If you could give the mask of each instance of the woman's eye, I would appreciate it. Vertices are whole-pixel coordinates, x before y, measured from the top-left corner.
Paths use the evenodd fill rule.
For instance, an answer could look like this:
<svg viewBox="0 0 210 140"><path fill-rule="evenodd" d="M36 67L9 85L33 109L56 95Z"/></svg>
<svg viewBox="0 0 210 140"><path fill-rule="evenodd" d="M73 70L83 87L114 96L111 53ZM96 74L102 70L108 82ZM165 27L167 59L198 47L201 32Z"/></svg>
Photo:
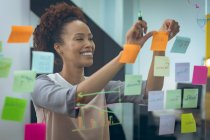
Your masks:
<svg viewBox="0 0 210 140"><path fill-rule="evenodd" d="M90 38L88 39L92 41L93 39L94 38Z"/></svg>
<svg viewBox="0 0 210 140"><path fill-rule="evenodd" d="M83 38L76 38L76 40L81 41L83 41Z"/></svg>

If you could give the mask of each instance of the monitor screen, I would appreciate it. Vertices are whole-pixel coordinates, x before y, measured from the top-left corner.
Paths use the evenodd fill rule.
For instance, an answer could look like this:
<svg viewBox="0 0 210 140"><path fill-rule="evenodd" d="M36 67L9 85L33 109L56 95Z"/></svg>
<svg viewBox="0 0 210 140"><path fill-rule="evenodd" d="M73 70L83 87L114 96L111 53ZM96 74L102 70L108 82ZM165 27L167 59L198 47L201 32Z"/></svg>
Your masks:
<svg viewBox="0 0 210 140"><path fill-rule="evenodd" d="M197 108L193 108L196 109L200 109L201 105L202 94L203 86L201 85L193 85L190 83L177 83L177 89L181 89L182 97L182 101L183 99L184 93L184 89L198 89L198 101ZM183 101L182 103L181 101L181 107L182 105Z"/></svg>

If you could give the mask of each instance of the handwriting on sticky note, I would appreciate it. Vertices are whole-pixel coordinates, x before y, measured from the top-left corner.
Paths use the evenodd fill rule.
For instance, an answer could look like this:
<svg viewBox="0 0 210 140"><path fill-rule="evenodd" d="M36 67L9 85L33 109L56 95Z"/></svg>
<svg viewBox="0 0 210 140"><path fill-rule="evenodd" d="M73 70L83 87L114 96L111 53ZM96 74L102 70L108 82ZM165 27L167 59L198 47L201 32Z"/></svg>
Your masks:
<svg viewBox="0 0 210 140"><path fill-rule="evenodd" d="M183 108L196 108L198 103L198 89L184 89L183 105Z"/></svg>
<svg viewBox="0 0 210 140"><path fill-rule="evenodd" d="M181 90L168 90L166 94L166 109L177 109L181 108Z"/></svg>
<svg viewBox="0 0 210 140"><path fill-rule="evenodd" d="M187 37L185 37L177 36L175 41L171 50L172 53L186 53L186 51L190 43L191 39Z"/></svg>
<svg viewBox="0 0 210 140"><path fill-rule="evenodd" d="M3 120L7 120L18 121L23 121L25 111L27 103L28 102L24 99L15 98L11 97L5 97L4 105L2 115L1 119L2 118Z"/></svg>
<svg viewBox="0 0 210 140"><path fill-rule="evenodd" d="M181 133L187 133L196 132L196 124L193 116L192 113L187 113L189 114L182 114L181 117Z"/></svg>
<svg viewBox="0 0 210 140"><path fill-rule="evenodd" d="M46 138L46 124L42 123L35 123L31 124L25 124L24 135L24 140L45 140Z"/></svg>
<svg viewBox="0 0 210 140"><path fill-rule="evenodd" d="M192 84L206 84L207 82L207 78L208 70L206 66L194 66L193 75Z"/></svg>
<svg viewBox="0 0 210 140"><path fill-rule="evenodd" d="M155 62L154 67L154 76L169 76L169 67L170 65L169 58L164 56L155 56L155 60L154 64Z"/></svg>
<svg viewBox="0 0 210 140"><path fill-rule="evenodd" d="M12 59L10 58L8 58L0 57L0 77L4 77L4 78L8 77L12 63Z"/></svg>
<svg viewBox="0 0 210 140"><path fill-rule="evenodd" d="M37 73L51 73L53 72L54 62L54 54L50 52L45 52L33 51L32 54L33 55L32 58L32 71L35 71Z"/></svg>
<svg viewBox="0 0 210 140"><path fill-rule="evenodd" d="M167 45L168 39L168 33L166 32L159 31L161 32L155 32L153 35L153 37L152 41L151 50L156 51L165 51Z"/></svg>
<svg viewBox="0 0 210 140"><path fill-rule="evenodd" d="M148 111L161 110L163 109L164 97L164 92L162 91L149 91L148 102Z"/></svg>
<svg viewBox="0 0 210 140"><path fill-rule="evenodd" d="M31 26L12 26L12 30L9 37L7 42L10 43L25 43L29 42L29 40L33 32L33 27Z"/></svg>
<svg viewBox="0 0 210 140"><path fill-rule="evenodd" d="M159 135L173 134L174 133L175 121L175 116L171 115L161 115L160 118L159 131Z"/></svg>
<svg viewBox="0 0 210 140"><path fill-rule="evenodd" d="M36 73L32 71L28 71L27 70L23 71L15 71L14 74L13 90L13 91L18 92L32 92L34 88Z"/></svg>
<svg viewBox="0 0 210 140"><path fill-rule="evenodd" d="M190 79L190 63L176 63L175 66L175 81L178 82L189 81Z"/></svg>
<svg viewBox="0 0 210 140"><path fill-rule="evenodd" d="M142 76L140 75L125 75L125 82L124 95L140 95L141 91L142 81Z"/></svg>

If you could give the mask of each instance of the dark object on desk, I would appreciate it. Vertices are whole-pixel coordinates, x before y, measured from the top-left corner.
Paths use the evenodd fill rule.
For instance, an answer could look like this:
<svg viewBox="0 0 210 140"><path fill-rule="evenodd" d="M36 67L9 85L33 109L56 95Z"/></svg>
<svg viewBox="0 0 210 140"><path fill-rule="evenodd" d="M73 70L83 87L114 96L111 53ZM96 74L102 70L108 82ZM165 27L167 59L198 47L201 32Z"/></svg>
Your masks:
<svg viewBox="0 0 210 140"><path fill-rule="evenodd" d="M182 99L183 101L184 89L198 89L198 101L197 108L194 109L200 109L201 107L202 100L201 102L202 96L203 86L201 85L193 85L190 83L178 83L177 85L177 89L181 89ZM182 101L181 103L183 103ZM182 104L181 105L182 107Z"/></svg>
<svg viewBox="0 0 210 140"><path fill-rule="evenodd" d="M159 126L155 124L155 119L152 113L153 112L148 112L148 107L144 105L140 105L134 104L134 127L133 140L176 140L176 137L173 135L165 135L159 136L158 133Z"/></svg>
<svg viewBox="0 0 210 140"><path fill-rule="evenodd" d="M121 124L116 124L118 125L111 125L109 126L110 140L126 140L125 135L123 128ZM108 118L109 118L111 117L113 122L116 123L120 122L118 118L113 113L108 113ZM108 108L106 109L110 112L112 111L112 110Z"/></svg>

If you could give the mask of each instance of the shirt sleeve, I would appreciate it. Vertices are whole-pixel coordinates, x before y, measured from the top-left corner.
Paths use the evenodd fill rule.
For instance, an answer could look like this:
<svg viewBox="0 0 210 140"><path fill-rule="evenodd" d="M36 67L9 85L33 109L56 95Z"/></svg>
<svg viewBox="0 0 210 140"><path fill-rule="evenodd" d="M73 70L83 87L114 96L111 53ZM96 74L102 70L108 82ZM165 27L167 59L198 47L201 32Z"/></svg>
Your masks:
<svg viewBox="0 0 210 140"><path fill-rule="evenodd" d="M107 94L105 94L107 104L109 104L121 102L129 102L139 104L147 104L147 100L144 100L143 98L145 91L144 93L146 86L146 81L144 81L142 82L142 86L140 95L133 95L125 96L124 93L124 82L120 81L111 81L106 85L105 89L105 93L107 90Z"/></svg>
<svg viewBox="0 0 210 140"><path fill-rule="evenodd" d="M34 90L31 94L32 100L34 104L38 107L42 107L54 112L64 114L70 115L68 116L72 117L77 117L79 110L74 108L76 107L76 93L77 85L68 87L68 88L63 87L53 81L48 77L45 75L46 76L41 76L41 77L37 79L35 85Z"/></svg>

